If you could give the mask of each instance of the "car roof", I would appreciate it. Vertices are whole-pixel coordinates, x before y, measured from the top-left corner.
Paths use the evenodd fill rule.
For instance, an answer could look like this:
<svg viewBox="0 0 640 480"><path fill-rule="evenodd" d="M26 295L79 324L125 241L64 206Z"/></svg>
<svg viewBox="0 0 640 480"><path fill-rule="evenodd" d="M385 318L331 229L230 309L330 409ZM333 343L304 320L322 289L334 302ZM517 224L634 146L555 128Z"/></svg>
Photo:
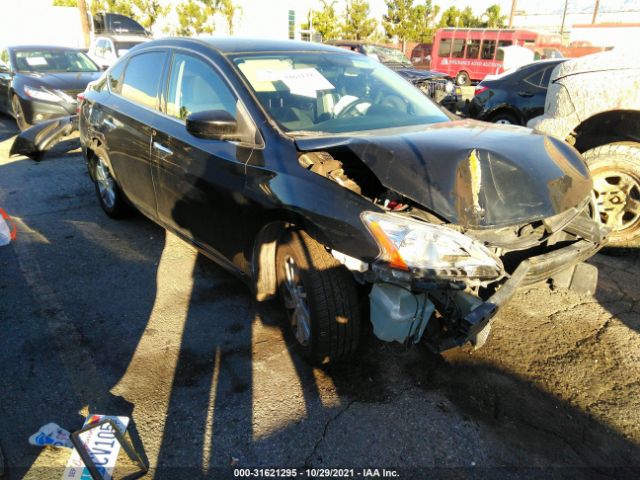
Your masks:
<svg viewBox="0 0 640 480"><path fill-rule="evenodd" d="M305 51L336 52L345 53L345 50L334 46L312 42L297 41L291 40L277 40L245 38L196 37L198 38L173 37L175 38L161 39L145 43L145 47L151 47L155 45L175 46L184 46L189 44L198 45L205 45L217 51L222 54L245 53Z"/></svg>
<svg viewBox="0 0 640 480"><path fill-rule="evenodd" d="M133 42L138 41L141 43L147 42L151 40L150 38L143 35L127 34L110 34L106 33L104 34L100 34L96 35L94 41L100 39L104 38L105 39L109 39L116 42Z"/></svg>
<svg viewBox="0 0 640 480"><path fill-rule="evenodd" d="M70 47L54 45L39 45L10 45L5 48L12 50L54 50L73 51L77 51L80 49Z"/></svg>

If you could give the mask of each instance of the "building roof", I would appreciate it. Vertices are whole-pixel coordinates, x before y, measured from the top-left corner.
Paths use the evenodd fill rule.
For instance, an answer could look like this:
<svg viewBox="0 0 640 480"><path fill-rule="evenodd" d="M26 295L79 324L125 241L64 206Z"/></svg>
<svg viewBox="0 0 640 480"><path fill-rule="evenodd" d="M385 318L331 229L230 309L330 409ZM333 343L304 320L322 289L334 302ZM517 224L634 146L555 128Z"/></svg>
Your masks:
<svg viewBox="0 0 640 480"><path fill-rule="evenodd" d="M640 23L624 23L608 22L603 23L591 24L573 24L571 28L624 28L631 27L638 28L640 27Z"/></svg>

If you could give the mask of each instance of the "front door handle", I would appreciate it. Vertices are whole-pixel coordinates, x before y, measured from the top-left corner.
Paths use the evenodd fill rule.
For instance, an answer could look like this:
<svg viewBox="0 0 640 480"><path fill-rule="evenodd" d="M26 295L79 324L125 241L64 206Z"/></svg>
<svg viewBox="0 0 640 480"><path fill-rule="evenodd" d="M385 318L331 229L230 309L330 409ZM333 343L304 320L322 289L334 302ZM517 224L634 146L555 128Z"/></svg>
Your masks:
<svg viewBox="0 0 640 480"><path fill-rule="evenodd" d="M152 144L154 150L161 152L166 156L167 155L173 155L173 151L163 145L159 143L154 141Z"/></svg>
<svg viewBox="0 0 640 480"><path fill-rule="evenodd" d="M535 94L534 93L527 91L522 91L517 93L523 97L531 97Z"/></svg>
<svg viewBox="0 0 640 480"><path fill-rule="evenodd" d="M115 123L111 120L107 118L103 120L103 123L107 126L112 129L115 129L116 127Z"/></svg>

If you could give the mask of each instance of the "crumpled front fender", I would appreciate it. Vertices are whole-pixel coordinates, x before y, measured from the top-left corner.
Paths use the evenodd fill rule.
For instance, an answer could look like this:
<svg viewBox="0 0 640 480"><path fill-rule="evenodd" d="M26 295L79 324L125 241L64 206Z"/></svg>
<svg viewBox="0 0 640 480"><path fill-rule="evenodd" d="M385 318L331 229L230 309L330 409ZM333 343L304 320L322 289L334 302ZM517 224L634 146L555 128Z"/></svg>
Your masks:
<svg viewBox="0 0 640 480"><path fill-rule="evenodd" d="M78 130L78 115L71 115L73 116L62 117L50 120L33 126L19 134L16 138L10 150L10 156L19 155L23 155L36 160L40 160L43 153L57 144L63 138Z"/></svg>

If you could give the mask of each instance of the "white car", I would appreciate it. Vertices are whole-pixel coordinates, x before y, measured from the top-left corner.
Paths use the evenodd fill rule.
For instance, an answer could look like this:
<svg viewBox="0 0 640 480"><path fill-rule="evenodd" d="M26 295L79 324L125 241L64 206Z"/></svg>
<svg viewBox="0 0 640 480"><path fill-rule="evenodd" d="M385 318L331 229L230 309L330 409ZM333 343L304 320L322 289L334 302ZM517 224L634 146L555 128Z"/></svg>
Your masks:
<svg viewBox="0 0 640 480"><path fill-rule="evenodd" d="M634 49L616 50L595 54L569 60L558 65L553 71L546 98L544 114L530 120L528 126L536 130L565 140L571 144L582 154L590 169L593 178L595 197L601 219L611 230L610 244L619 246L635 244L640 238L640 54Z"/></svg>
<svg viewBox="0 0 640 480"><path fill-rule="evenodd" d="M141 43L148 42L150 38L138 35L102 35L95 37L90 46L88 52L89 57L103 69L110 67L118 58L126 54L132 48Z"/></svg>

